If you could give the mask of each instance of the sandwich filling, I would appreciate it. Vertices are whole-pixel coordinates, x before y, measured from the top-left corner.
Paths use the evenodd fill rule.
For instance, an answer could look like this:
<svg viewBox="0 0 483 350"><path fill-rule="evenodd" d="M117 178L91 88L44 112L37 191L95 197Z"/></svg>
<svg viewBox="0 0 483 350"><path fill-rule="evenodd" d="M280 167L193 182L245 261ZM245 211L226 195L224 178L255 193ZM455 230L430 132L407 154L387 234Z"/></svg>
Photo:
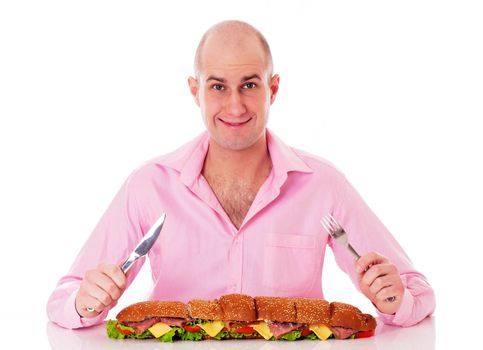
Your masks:
<svg viewBox="0 0 483 350"><path fill-rule="evenodd" d="M108 321L108 333L109 337L118 339L129 338L135 338L139 339L150 338L163 338L163 341L171 341L174 336L178 335L181 340L199 340L211 338L215 339L238 338L263 338L267 340L294 340L299 339L326 340L330 338L345 339L352 337L357 338L356 334L361 333L361 337L373 335L373 332L359 332L353 329L341 327L331 327L324 325L312 325L271 321L259 321L255 323L246 323L246 325L231 328L227 328L224 321L213 321L197 320L189 322L185 320L177 320L173 322L166 323L162 322L156 322L156 318L152 318L142 322L142 326L137 325L131 326L113 321ZM226 320L226 324L233 323Z"/></svg>

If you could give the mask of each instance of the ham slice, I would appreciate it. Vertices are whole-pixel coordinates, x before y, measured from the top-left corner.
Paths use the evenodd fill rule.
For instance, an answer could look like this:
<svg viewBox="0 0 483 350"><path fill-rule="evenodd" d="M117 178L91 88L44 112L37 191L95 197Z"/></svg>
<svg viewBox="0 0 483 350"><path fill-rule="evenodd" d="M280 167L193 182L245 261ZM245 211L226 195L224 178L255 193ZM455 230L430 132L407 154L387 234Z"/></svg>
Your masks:
<svg viewBox="0 0 483 350"><path fill-rule="evenodd" d="M183 325L186 321L187 320L181 318L151 317L153 318L148 318L140 322L128 322L124 324L135 329L136 333L140 334L144 332L153 325L157 323L162 322L170 326L174 326L183 327Z"/></svg>
<svg viewBox="0 0 483 350"><path fill-rule="evenodd" d="M353 329L341 327L330 327L330 328L334 334L334 336L338 339L345 339L349 338L352 334L357 333L357 331Z"/></svg>
<svg viewBox="0 0 483 350"><path fill-rule="evenodd" d="M126 326L132 327L138 335L144 332L149 328L156 323L157 323L157 318L149 318L139 322L125 322Z"/></svg>
<svg viewBox="0 0 483 350"><path fill-rule="evenodd" d="M225 327L228 329L235 329L244 327L254 323L255 322L239 321L224 320Z"/></svg>
<svg viewBox="0 0 483 350"><path fill-rule="evenodd" d="M267 324L274 337L277 338L294 330L295 330L299 329L302 325L298 323L282 322L268 321Z"/></svg>
<svg viewBox="0 0 483 350"><path fill-rule="evenodd" d="M160 318L158 322L162 322L170 326L176 326L182 328L186 322L186 320L181 318Z"/></svg>

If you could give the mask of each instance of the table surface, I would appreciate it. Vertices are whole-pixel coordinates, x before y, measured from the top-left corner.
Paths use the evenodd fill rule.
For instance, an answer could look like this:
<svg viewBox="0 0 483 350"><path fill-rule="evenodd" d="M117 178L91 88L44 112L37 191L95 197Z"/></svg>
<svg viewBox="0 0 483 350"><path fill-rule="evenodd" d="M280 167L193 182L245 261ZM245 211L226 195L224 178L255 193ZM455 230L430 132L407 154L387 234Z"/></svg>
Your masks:
<svg viewBox="0 0 483 350"><path fill-rule="evenodd" d="M327 349L389 349L393 350L404 349L435 349L435 318L427 318L417 325L409 328L403 328L384 325L379 321L375 336L370 338L351 340L339 340L333 339L326 341L312 341L308 340L298 341L278 341L252 340L226 340L222 341L208 340L196 342L186 341L180 341L172 343L162 343L154 339L137 340L133 339L115 340L107 337L104 325L78 330L70 330L64 329L50 322L47 323L47 334L52 350L70 350L87 349L91 350L110 349L128 350L141 349L174 349L179 350L183 349L230 350L242 349L265 350L288 349L316 350Z"/></svg>

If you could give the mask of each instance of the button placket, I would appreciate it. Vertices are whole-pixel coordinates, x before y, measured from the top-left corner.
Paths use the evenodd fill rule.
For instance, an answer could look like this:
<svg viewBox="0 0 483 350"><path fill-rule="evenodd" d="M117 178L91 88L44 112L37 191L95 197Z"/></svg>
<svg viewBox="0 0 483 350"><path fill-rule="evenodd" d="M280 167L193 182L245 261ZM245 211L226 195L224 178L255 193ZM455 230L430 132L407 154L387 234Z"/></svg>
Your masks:
<svg viewBox="0 0 483 350"><path fill-rule="evenodd" d="M232 242L231 251L230 257L231 257L230 261L232 274L232 278L231 283L229 287L232 292L241 292L242 265L243 261L242 260L242 238L240 234L239 234L234 237Z"/></svg>

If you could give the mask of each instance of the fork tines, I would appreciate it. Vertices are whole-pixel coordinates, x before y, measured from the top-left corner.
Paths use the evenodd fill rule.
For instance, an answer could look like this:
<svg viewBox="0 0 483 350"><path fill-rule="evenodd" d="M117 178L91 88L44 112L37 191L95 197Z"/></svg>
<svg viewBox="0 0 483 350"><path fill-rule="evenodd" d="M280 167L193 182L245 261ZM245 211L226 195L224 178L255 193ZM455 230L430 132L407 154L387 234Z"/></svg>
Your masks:
<svg viewBox="0 0 483 350"><path fill-rule="evenodd" d="M322 218L321 223L326 231L332 236L337 233L337 231L341 230L341 227L337 222L332 216L331 214L328 214Z"/></svg>

